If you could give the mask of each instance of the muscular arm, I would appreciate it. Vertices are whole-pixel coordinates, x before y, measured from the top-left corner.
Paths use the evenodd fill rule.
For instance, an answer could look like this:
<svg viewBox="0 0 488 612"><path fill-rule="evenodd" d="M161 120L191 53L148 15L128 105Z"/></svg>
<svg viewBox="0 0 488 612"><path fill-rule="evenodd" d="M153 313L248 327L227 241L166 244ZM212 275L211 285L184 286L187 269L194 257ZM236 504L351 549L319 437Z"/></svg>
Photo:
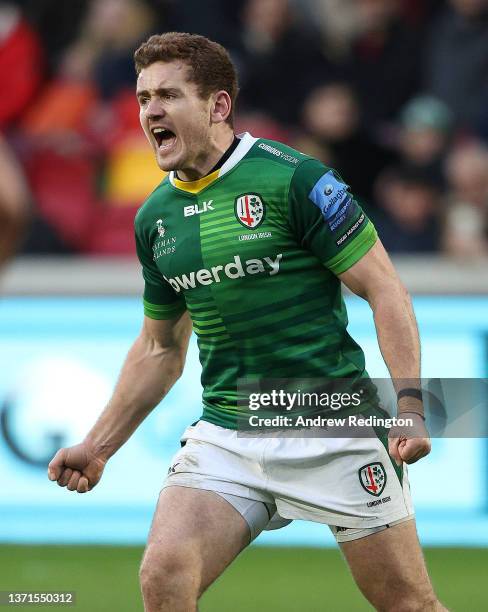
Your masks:
<svg viewBox="0 0 488 612"><path fill-rule="evenodd" d="M112 397L101 415L82 443L68 449L60 449L49 465L48 472L49 478L70 489L84 492L95 486L100 478L106 461L124 444L144 419L167 393L182 373L191 331L191 320L186 312L177 318L170 320L155 320L145 317L143 328L130 350L125 361Z"/></svg>
<svg viewBox="0 0 488 612"><path fill-rule="evenodd" d="M406 387L420 388L420 344L417 326L409 294L401 282L381 242L378 240L366 255L339 277L350 290L367 300L372 308L379 346L397 392ZM430 451L430 443L426 437L402 441L399 435L397 445L392 449L392 437L390 437L390 452L398 461L403 460L411 463L419 459ZM423 407L420 400L410 397L401 397L398 406L399 413L409 412L409 418L414 414L423 415ZM428 435L419 422L416 426L421 429L423 434Z"/></svg>
<svg viewBox="0 0 488 612"><path fill-rule="evenodd" d="M409 294L401 282L381 242L378 240L367 254L348 270L339 276L343 283L356 294L366 299L372 308L379 346L384 360L395 384L401 384L401 379L414 379L418 382L420 375L420 345L416 322Z"/></svg>
<svg viewBox="0 0 488 612"><path fill-rule="evenodd" d="M96 454L108 459L123 445L145 418L162 399L181 375L184 366L191 329L191 322L187 313L176 320L156 320L145 317L142 331L130 349L122 368L115 390L107 406L84 441L91 446Z"/></svg>

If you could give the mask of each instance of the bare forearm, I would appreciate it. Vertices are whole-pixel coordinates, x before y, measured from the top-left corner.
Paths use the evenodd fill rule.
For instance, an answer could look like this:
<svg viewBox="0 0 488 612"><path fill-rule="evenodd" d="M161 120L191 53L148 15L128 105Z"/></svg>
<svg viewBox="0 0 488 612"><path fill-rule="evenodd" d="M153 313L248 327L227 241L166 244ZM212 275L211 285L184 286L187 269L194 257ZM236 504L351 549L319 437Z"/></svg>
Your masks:
<svg viewBox="0 0 488 612"><path fill-rule="evenodd" d="M93 449L94 454L107 459L121 447L145 418L167 393L180 375L183 367L184 357L177 347L166 349L161 348L151 339L142 334L134 343L127 356L112 397L107 406L84 441Z"/></svg>
<svg viewBox="0 0 488 612"><path fill-rule="evenodd" d="M373 311L378 341L382 355L391 375L396 392L406 388L420 389L420 344L417 326L410 298L399 278L381 242L377 240L375 244L366 255L348 270L340 275L341 280L355 293L368 301ZM426 455L431 450L427 431L422 420L423 414L423 405L418 393L410 392L398 399L398 409L400 413L415 413L416 435L412 437L411 432L394 428L390 430L389 452L399 466L403 461L411 463Z"/></svg>
<svg viewBox="0 0 488 612"><path fill-rule="evenodd" d="M371 304L373 311L379 346L384 360L388 368L397 392L406 387L418 387L420 375L420 345L417 325L410 298L407 292L401 284L395 284L377 300ZM401 400L402 408L411 402L409 397Z"/></svg>
<svg viewBox="0 0 488 612"><path fill-rule="evenodd" d="M393 379L418 379L420 375L420 346L417 326L410 299L407 292L400 286L381 297L373 307L374 318L380 349L385 362Z"/></svg>

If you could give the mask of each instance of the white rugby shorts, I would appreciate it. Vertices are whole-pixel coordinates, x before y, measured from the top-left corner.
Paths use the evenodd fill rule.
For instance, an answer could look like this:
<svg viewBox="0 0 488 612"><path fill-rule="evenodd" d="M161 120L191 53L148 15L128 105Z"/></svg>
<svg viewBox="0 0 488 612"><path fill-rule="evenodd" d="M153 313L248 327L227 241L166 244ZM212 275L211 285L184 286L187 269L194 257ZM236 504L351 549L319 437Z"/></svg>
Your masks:
<svg viewBox="0 0 488 612"><path fill-rule="evenodd" d="M371 436L346 438L302 437L295 431L293 437L268 434L268 436L249 435L202 421L186 429L181 439L183 445L173 458L163 487L180 486L213 491L221 495L239 511L249 523L252 539L263 529L274 529L282 527L297 519L313 521L329 525L339 543L366 536L413 517L413 511L406 467L400 470L394 466L383 441L371 430ZM248 501L261 502L259 512ZM253 524L249 517L258 517L260 524Z"/></svg>

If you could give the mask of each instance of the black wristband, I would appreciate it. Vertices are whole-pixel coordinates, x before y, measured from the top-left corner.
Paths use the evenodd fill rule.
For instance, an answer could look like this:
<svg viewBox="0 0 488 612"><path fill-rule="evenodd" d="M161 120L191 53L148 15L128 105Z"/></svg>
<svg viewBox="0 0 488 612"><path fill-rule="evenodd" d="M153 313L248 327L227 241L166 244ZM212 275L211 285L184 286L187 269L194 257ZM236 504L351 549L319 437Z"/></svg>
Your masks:
<svg viewBox="0 0 488 612"><path fill-rule="evenodd" d="M423 419L424 422L426 420L425 415L419 412L410 410L407 410L399 412L398 416L400 417L401 415L410 414L414 414L418 416Z"/></svg>
<svg viewBox="0 0 488 612"><path fill-rule="evenodd" d="M421 401L423 400L422 392L420 389L414 388L404 388L399 391L397 395L397 401L398 401L403 397L412 397L417 399Z"/></svg>

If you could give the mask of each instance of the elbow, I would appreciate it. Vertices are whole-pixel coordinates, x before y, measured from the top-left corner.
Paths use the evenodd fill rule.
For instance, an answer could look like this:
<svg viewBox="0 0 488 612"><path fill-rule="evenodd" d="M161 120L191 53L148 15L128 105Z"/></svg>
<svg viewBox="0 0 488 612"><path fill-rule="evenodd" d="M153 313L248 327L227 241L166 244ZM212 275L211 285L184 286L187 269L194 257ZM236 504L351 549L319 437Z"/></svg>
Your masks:
<svg viewBox="0 0 488 612"><path fill-rule="evenodd" d="M163 370L167 372L170 376L172 383L176 382L182 376L184 369L186 354L181 351L179 347L172 347L158 350L158 358L161 362Z"/></svg>
<svg viewBox="0 0 488 612"><path fill-rule="evenodd" d="M400 306L411 308L411 297L406 287L399 279L395 279L394 282L382 285L382 287L377 291L371 292L365 295L365 298L370 305L373 312L376 312L385 306L390 306L393 304Z"/></svg>
<svg viewBox="0 0 488 612"><path fill-rule="evenodd" d="M181 355L178 356L174 358L174 375L175 381L176 381L181 378L182 375L184 370L185 361L185 357Z"/></svg>

